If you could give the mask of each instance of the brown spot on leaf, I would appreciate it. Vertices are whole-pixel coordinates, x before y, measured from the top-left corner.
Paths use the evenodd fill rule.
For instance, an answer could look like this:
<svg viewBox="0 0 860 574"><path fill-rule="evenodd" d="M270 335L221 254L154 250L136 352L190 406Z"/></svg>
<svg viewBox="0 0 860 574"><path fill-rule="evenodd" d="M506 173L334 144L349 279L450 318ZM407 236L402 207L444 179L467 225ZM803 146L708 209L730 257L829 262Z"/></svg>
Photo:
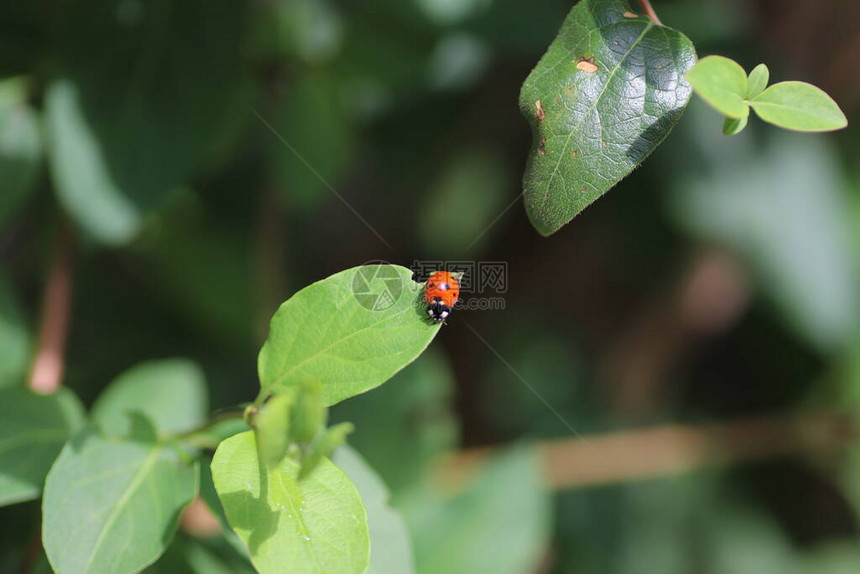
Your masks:
<svg viewBox="0 0 860 574"><path fill-rule="evenodd" d="M625 11L622 15L626 18L638 18L638 15L634 13L629 11Z"/></svg>
<svg viewBox="0 0 860 574"><path fill-rule="evenodd" d="M586 188L581 188L581 192L583 193L587 193L588 191L588 189Z"/></svg>
<svg viewBox="0 0 860 574"><path fill-rule="evenodd" d="M556 103L560 103L561 102L561 98L559 97L555 97L553 101Z"/></svg>
<svg viewBox="0 0 860 574"><path fill-rule="evenodd" d="M571 87L567 87L566 89L567 93L568 93L572 94L573 92L573 88Z"/></svg>
<svg viewBox="0 0 860 574"><path fill-rule="evenodd" d="M546 142L546 138L541 138L538 149L538 152L542 155L546 155L546 149L545 151Z"/></svg>
<svg viewBox="0 0 860 574"><path fill-rule="evenodd" d="M535 101L536 115L537 119L539 122L543 120L545 118L546 114L543 108L542 109L542 104L540 99L539 99Z"/></svg>
<svg viewBox="0 0 860 574"><path fill-rule="evenodd" d="M594 62L596 58L592 57L587 59L582 56L577 63L576 68L587 73L592 73L596 72L599 68Z"/></svg>
<svg viewBox="0 0 860 574"><path fill-rule="evenodd" d="M576 150L572 150L570 153L571 158L575 158L578 154L578 151Z"/></svg>
<svg viewBox="0 0 860 574"><path fill-rule="evenodd" d="M604 147L608 146L607 145L607 142L603 141L605 142L601 142L601 146Z"/></svg>

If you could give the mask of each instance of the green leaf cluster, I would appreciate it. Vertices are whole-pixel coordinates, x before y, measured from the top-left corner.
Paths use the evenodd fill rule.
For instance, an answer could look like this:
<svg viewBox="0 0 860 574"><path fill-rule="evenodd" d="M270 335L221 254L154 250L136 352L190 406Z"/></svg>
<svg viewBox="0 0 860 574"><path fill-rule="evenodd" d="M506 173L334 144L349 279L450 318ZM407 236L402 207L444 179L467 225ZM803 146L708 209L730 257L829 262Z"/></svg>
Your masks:
<svg viewBox="0 0 860 574"><path fill-rule="evenodd" d="M256 401L245 410L245 418L252 431L230 437L219 445L212 462L213 483L230 525L245 545L256 568L261 573L280 572L288 564L291 572L319 573L364 573L369 566L371 536L362 497L372 496L377 505L380 486L362 470L363 463L347 455L348 463L371 491L365 494L329 459L354 428L348 421L327 427L329 406L382 384L419 356L440 328L427 322L421 302L421 285L412 281L409 268L380 264L351 268L304 288L280 306L271 321L269 335L259 355L260 393ZM411 563L411 550L404 550L391 560ZM340 541L334 550L332 540ZM378 550L383 557L388 549Z"/></svg>
<svg viewBox="0 0 860 574"><path fill-rule="evenodd" d="M746 128L751 109L764 121L789 130L804 132L824 132L838 130L847 126L847 119L835 101L821 89L805 82L793 81L780 82L769 86L769 68L764 64L757 65L747 77L745 70L736 62L723 56L709 56L700 60L686 75L695 92L713 108L726 116L723 131L726 135L735 135Z"/></svg>
<svg viewBox="0 0 860 574"><path fill-rule="evenodd" d="M139 364L116 378L97 399L87 421L81 401L67 387L49 395L38 395L17 386L0 389L0 506L42 497L42 539L49 564L58 573L137 572L158 559L171 541L181 511L198 492L198 464L190 454L190 445L181 442L185 432L203 423L207 409L206 387L200 369L188 360L170 359Z"/></svg>

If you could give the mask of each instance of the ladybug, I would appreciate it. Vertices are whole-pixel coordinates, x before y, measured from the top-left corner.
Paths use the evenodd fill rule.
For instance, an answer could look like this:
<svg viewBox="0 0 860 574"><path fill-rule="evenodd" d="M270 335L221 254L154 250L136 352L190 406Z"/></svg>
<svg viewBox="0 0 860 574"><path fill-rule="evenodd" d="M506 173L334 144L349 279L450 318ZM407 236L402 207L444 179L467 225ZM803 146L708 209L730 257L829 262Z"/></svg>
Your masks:
<svg viewBox="0 0 860 574"><path fill-rule="evenodd" d="M438 271L427 280L425 288L425 299L427 306L427 314L432 321L439 322L443 322L451 312L459 297L460 285L456 277L447 271Z"/></svg>

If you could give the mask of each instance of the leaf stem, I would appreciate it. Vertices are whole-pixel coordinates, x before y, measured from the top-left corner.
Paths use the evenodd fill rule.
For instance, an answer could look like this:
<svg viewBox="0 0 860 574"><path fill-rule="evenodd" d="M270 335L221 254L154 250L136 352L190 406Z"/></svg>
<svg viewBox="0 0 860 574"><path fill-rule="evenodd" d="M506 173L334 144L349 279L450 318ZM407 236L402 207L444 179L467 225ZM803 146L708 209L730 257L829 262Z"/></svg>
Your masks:
<svg viewBox="0 0 860 574"><path fill-rule="evenodd" d="M29 388L38 394L49 394L54 392L61 387L64 371L64 354L68 330L73 278L73 237L70 224L62 217L58 224L54 240L53 253L44 294L39 341L28 383Z"/></svg>
<svg viewBox="0 0 860 574"><path fill-rule="evenodd" d="M656 24L660 26L663 25L656 13L651 5L649 0L639 0L640 4L642 8L645 12L648 17Z"/></svg>
<svg viewBox="0 0 860 574"><path fill-rule="evenodd" d="M207 421L195 428L172 437L177 440L196 440L198 436L204 434L213 427L223 422L238 419L242 419L245 411L244 407L238 408L230 408L213 413Z"/></svg>

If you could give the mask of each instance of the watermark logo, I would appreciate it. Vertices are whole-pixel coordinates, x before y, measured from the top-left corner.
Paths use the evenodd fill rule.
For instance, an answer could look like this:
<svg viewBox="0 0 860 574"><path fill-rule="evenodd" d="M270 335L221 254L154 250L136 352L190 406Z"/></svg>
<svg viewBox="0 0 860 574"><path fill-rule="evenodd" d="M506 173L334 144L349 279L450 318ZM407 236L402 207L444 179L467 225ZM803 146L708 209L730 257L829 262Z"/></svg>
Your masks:
<svg viewBox="0 0 860 574"><path fill-rule="evenodd" d="M366 309L373 311L383 311L392 307L400 298L403 293L403 284L401 278L395 269L386 262L382 261L374 261L366 263L358 269L353 278L352 287L352 292L357 302Z"/></svg>
<svg viewBox="0 0 860 574"><path fill-rule="evenodd" d="M443 270L459 276L461 294L469 295L490 293L502 294L507 292L508 282L508 263L501 261L471 261L415 260L410 267L413 272L415 281L426 281L431 275L437 271Z"/></svg>
<svg viewBox="0 0 860 574"><path fill-rule="evenodd" d="M410 267L414 274L413 279L417 281L426 281L434 272L443 270L459 276L460 292L460 298L454 308L456 310L504 310L505 302L503 297L497 296L507 292L508 284L508 267L507 262L499 261L473 261L415 260Z"/></svg>

